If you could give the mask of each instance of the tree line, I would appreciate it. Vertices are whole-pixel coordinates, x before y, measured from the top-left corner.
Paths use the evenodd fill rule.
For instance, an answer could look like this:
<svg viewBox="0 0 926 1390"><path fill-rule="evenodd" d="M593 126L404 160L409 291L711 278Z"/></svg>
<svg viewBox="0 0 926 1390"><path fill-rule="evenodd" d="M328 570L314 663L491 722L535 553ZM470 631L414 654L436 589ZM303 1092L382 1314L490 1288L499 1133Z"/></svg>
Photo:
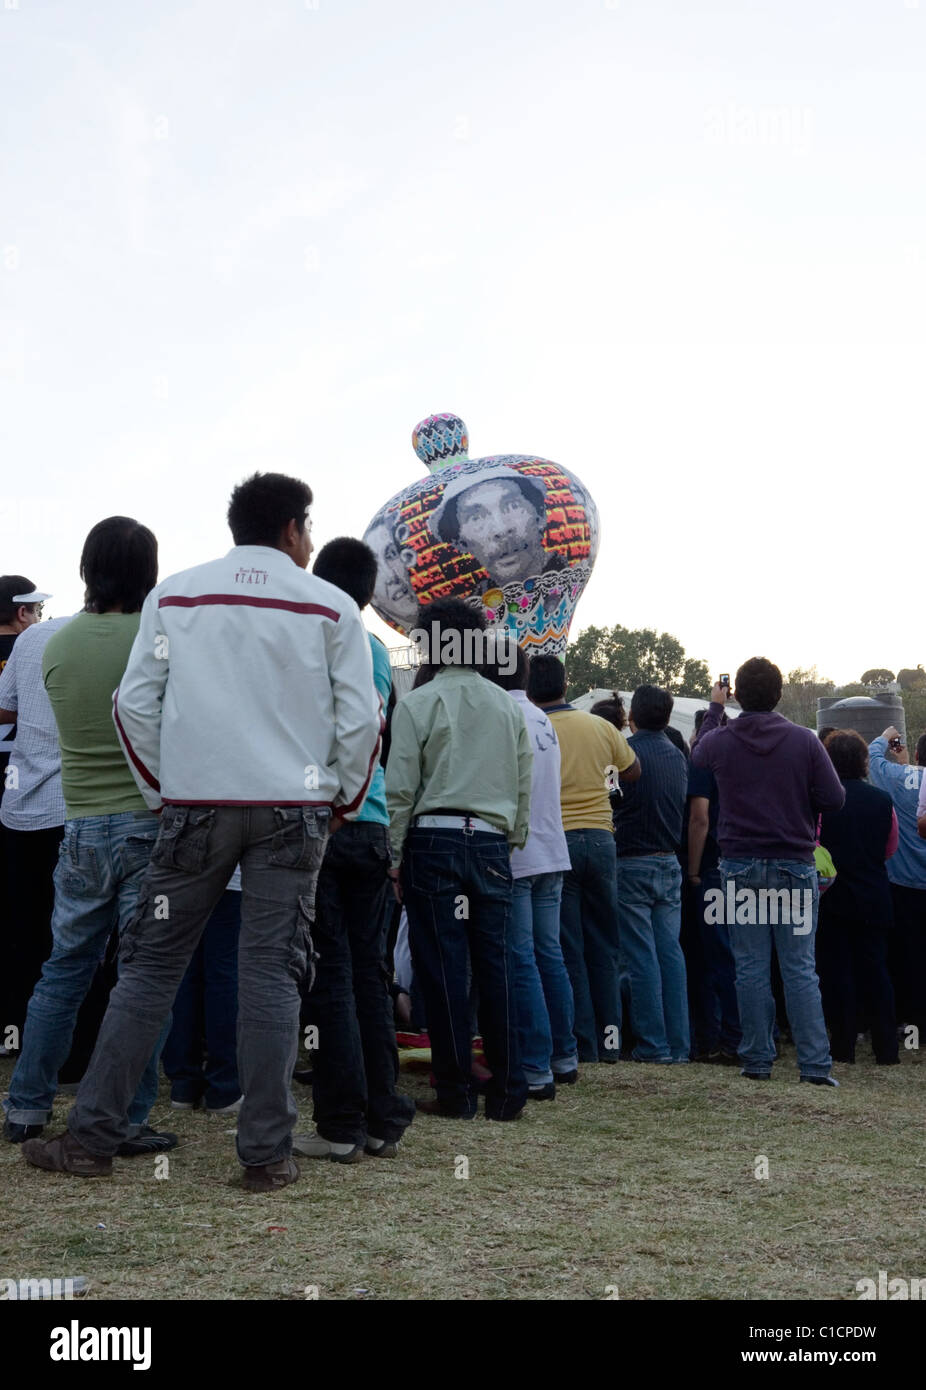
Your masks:
<svg viewBox="0 0 926 1390"><path fill-rule="evenodd" d="M633 691L639 685L652 684L668 690L674 695L709 698L712 681L706 662L687 657L683 647L675 636L652 629L632 630L616 625L610 628L592 626L583 630L569 647L566 655L567 699L573 699L594 689Z"/></svg>
<svg viewBox="0 0 926 1390"><path fill-rule="evenodd" d="M642 684L653 684L668 690L674 695L708 699L713 679L704 660L687 657L683 645L675 636L652 629L629 629L617 624L611 628L591 626L581 631L566 653L567 698L571 700L595 689L632 691ZM849 697L855 695L871 696L899 684L910 738L926 728L926 673L922 665L894 672L886 667L866 669L859 681L838 686L813 667L790 670L784 683L778 711L793 722L815 729L818 696Z"/></svg>

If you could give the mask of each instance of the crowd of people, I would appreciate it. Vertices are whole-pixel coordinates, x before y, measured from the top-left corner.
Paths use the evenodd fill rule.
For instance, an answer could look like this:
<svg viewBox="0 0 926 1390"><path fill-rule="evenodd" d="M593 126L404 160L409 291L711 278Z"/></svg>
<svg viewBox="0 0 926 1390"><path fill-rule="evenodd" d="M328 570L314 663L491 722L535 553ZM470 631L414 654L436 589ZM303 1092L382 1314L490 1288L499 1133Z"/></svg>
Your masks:
<svg viewBox="0 0 926 1390"><path fill-rule="evenodd" d="M825 740L777 715L782 673L757 657L714 688L690 749L672 725L672 695L650 684L580 711L567 700L568 658L526 655L513 641L487 641L482 606L442 599L418 611L423 656L412 691L396 702L388 653L360 618L377 588L377 558L361 540L342 536L312 554L309 486L285 475L258 472L234 490L227 513L234 543L227 555L158 582L157 539L133 518L110 516L90 530L80 560L84 610L41 623L44 594L25 576L0 576L0 718L2 763L0 1041L14 1060L3 1133L36 1168L88 1177L109 1175L113 1159L171 1150L178 1138L149 1124L163 1067L173 1108L237 1117L237 1154L249 1191L273 1191L299 1178L295 1154L344 1162L394 1156L416 1111L458 1119L516 1120L530 1101L550 1101L589 1064L734 1064L748 1081L768 1081L787 1041L793 1041L801 1082L836 1087L832 1062L853 1063L858 1037L868 1032L877 1063L898 1063L898 1038L916 1048L926 1013L926 734L910 755L894 727L868 745L855 731L830 730ZM397 1017L428 1037L434 1099L415 1103L398 1089ZM312 1084L315 1131L294 1136L298 1082ZM63 1134L44 1136L58 1090L77 1093ZM473 1060L478 1034L486 1065Z"/></svg>

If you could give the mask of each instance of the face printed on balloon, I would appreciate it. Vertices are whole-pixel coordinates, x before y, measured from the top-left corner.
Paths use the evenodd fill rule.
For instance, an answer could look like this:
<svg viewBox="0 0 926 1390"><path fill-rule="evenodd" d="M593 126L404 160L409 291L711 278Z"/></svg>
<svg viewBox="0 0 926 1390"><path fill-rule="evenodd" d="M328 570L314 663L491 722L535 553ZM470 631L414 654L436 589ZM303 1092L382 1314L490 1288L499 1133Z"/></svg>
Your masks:
<svg viewBox="0 0 926 1390"><path fill-rule="evenodd" d="M430 416L414 430L413 445L431 473L398 493L375 515L363 537L375 552L380 570L372 606L386 622L406 634L416 626L418 605L444 598L459 598L484 611L489 626L506 626L529 654L560 654L565 650L571 619L594 562L598 541L598 520L594 502L576 477L558 464L534 455L500 455L469 459L467 426L455 415Z"/></svg>
<svg viewBox="0 0 926 1390"><path fill-rule="evenodd" d="M498 479L476 482L462 491L443 508L438 529L440 536L472 554L489 575L490 582L498 586L528 579L543 572L548 558L543 550L543 534L546 521L543 490L523 478Z"/></svg>
<svg viewBox="0 0 926 1390"><path fill-rule="evenodd" d="M406 629L413 627L418 605L409 577L400 557L400 551L391 528L385 520L377 519L364 534L363 541L376 553L378 564L377 577L372 606L391 624Z"/></svg>

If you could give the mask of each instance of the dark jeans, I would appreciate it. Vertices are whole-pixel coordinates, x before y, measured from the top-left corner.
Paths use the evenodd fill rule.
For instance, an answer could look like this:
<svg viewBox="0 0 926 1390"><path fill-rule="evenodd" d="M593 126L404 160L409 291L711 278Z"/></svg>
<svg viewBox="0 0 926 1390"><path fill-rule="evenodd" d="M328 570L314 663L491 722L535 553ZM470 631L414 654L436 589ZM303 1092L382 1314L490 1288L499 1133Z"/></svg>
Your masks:
<svg viewBox="0 0 926 1390"><path fill-rule="evenodd" d="M411 829L403 856L403 885L413 966L424 996L438 1102L449 1115L474 1114L478 1095L472 1087L471 1008L467 966L469 957L479 997L479 1014L487 1062L492 1074L486 1090L486 1117L498 1120L514 1119L527 1099L527 1086L520 1060L512 958L507 939L512 896L509 848L504 836L477 831L470 834L460 829Z"/></svg>
<svg viewBox="0 0 926 1390"><path fill-rule="evenodd" d="M825 1018L831 1032L831 1050L835 1061L854 1062L856 1039L862 1017L870 1023L873 1050L878 1061L888 1063L898 1058L894 997L887 966L887 926L839 916L827 911L825 896L821 904L816 946L816 957Z"/></svg>
<svg viewBox="0 0 926 1390"><path fill-rule="evenodd" d="M324 852L330 815L327 810L298 806L172 806L165 806L136 912L123 935L118 983L112 993L96 1048L67 1123L70 1131L90 1152L111 1156L126 1136L128 1105L193 953L237 863L242 871L242 918L239 953L238 1072L244 1099L238 1120L237 1153L244 1166L274 1163L291 1152L291 1134L298 1112L289 1087L297 1052L300 987L314 954L311 937L316 882Z"/></svg>
<svg viewBox="0 0 926 1390"><path fill-rule="evenodd" d="M241 891L226 890L210 917L182 981L173 1006L173 1025L162 1052L162 1066L171 1083L171 1100L195 1104L203 1097L207 1108L218 1109L234 1104L240 1097L236 1052L238 972L237 960L241 917Z"/></svg>
<svg viewBox="0 0 926 1390"><path fill-rule="evenodd" d="M21 1044L28 1002L52 948L51 920L54 904L54 874L64 833L64 826L24 832L0 827L2 842L2 894L4 919L0 976L0 1043L10 1026L15 1027Z"/></svg>
<svg viewBox="0 0 926 1390"><path fill-rule="evenodd" d="M304 1017L318 1028L318 1046L312 1063L314 1114L318 1134L334 1143L363 1144L368 1136L390 1142L398 1140L414 1116L414 1101L396 1092L399 1069L392 1001L385 961L386 905L394 899L387 873L391 860L387 826L360 821L345 824L328 843L317 885L314 939L319 958L315 983L307 999Z"/></svg>
<svg viewBox="0 0 926 1390"><path fill-rule="evenodd" d="M737 1052L742 1038L736 997L735 968L728 928L724 922L705 922L705 894L722 886L719 870L708 870L701 877L700 885L686 884L683 889L682 942L688 969L688 992L692 1031L692 1056L705 1055L722 1051L731 1055Z"/></svg>
<svg viewBox="0 0 926 1390"><path fill-rule="evenodd" d="M590 828L566 831L571 868L564 876L560 923L562 953L573 988L576 1034L579 1062L617 1061L619 1053L619 1033L622 1019L618 935L617 871L615 841L612 832Z"/></svg>
<svg viewBox="0 0 926 1390"><path fill-rule="evenodd" d="M889 936L892 974L899 1022L916 1024L922 1037L926 1036L926 890L891 884L894 924Z"/></svg>

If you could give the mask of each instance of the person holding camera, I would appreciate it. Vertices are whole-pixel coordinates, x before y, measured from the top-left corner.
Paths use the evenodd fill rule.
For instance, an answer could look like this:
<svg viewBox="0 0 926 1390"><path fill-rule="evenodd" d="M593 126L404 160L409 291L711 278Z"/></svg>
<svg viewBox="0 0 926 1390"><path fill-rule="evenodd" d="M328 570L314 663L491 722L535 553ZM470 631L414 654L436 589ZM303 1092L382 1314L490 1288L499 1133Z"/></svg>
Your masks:
<svg viewBox="0 0 926 1390"><path fill-rule="evenodd" d="M909 752L899 731L892 725L869 744L870 782L891 797L898 824L898 848L887 864L893 910L893 926L890 936L889 959L899 1021L914 1024L921 1032L926 1025L926 842L917 831L918 804L925 781L923 771L926 760L926 733L921 735L915 746L915 765L910 764Z"/></svg>

